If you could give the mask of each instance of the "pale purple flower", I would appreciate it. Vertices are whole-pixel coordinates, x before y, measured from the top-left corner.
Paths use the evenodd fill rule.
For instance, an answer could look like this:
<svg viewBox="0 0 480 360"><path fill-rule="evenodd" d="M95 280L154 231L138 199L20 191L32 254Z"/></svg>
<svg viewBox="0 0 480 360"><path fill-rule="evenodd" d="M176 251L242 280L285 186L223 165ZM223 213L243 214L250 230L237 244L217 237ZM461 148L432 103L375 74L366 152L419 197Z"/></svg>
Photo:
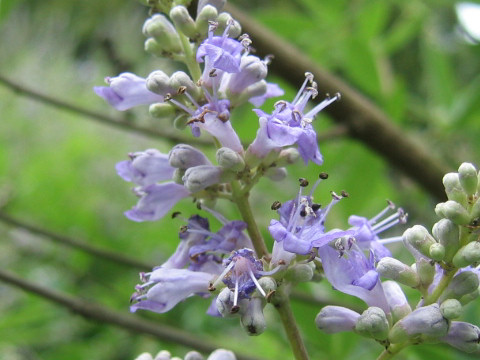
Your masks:
<svg viewBox="0 0 480 360"><path fill-rule="evenodd" d="M163 313L170 310L181 301L194 294L208 294L208 288L215 276L214 274L203 272L197 272L184 269L176 269L160 267L148 274L144 274L143 278L144 284L136 286L136 291L132 296L131 301L136 303L131 306L130 310L134 312L139 309L148 310L159 313Z"/></svg>
<svg viewBox="0 0 480 360"><path fill-rule="evenodd" d="M132 209L125 212L125 216L130 219L137 222L158 220L165 216L178 201L189 196L190 192L182 185L172 182L167 182L160 184L153 184L143 188L139 188L135 189L140 198L137 204Z"/></svg>
<svg viewBox="0 0 480 360"><path fill-rule="evenodd" d="M169 165L168 155L162 153L155 149L149 149L144 151L129 154L130 160L122 161L116 164L116 168L118 175L126 181L132 182L141 186L147 186L155 183L159 181L171 180L175 169Z"/></svg>
<svg viewBox="0 0 480 360"><path fill-rule="evenodd" d="M262 106L267 99L284 95L284 90L279 87L278 84L272 83L267 83L267 88L266 92L262 95L256 96L249 99L249 102L255 106L258 107Z"/></svg>
<svg viewBox="0 0 480 360"><path fill-rule="evenodd" d="M476 326L472 324L466 322L452 321L449 327L448 334L440 339L440 340L456 348L468 353L472 353L478 351L480 348L480 329Z"/></svg>
<svg viewBox="0 0 480 360"><path fill-rule="evenodd" d="M258 109L254 110L259 118L260 127L258 131L255 139L249 148L249 152L259 158L262 158L272 151L279 151L284 147L297 144L300 155L306 164L309 160L317 164L322 164L323 160L318 148L315 130L311 124L315 116L324 108L341 97L338 93L332 98L327 98L308 112L304 113L304 111L309 99L317 95L316 85L313 82L313 76L310 73L295 98L291 103L284 101L280 101L276 103L274 112L270 115ZM312 82L312 87L307 87L307 82Z"/></svg>
<svg viewBox="0 0 480 360"><path fill-rule="evenodd" d="M332 306L328 305L328 306L323 307L316 317L315 321L317 328L329 334L347 331L353 331L355 327L357 321L360 316L357 312L347 308L339 306Z"/></svg>
<svg viewBox="0 0 480 360"><path fill-rule="evenodd" d="M318 248L318 254L321 260L325 275L335 289L347 294L355 296L363 300L370 306L375 306L381 308L387 315L390 311L389 306L382 287L379 275L375 270L374 257L371 252L368 259L361 249L350 239L343 241L340 239L335 242L335 248L329 245Z"/></svg>
<svg viewBox="0 0 480 360"><path fill-rule="evenodd" d="M157 102L163 102L163 96L154 93L148 90L146 86L146 80L132 73L123 73L115 77L108 77L105 79L109 87L94 87L94 90L97 95L103 98L112 106L116 109L122 111L126 110L138 105L149 104Z"/></svg>
<svg viewBox="0 0 480 360"><path fill-rule="evenodd" d="M359 247L365 250L371 249L373 252L377 261L384 257L392 257L391 252L383 245L385 244L403 240L401 236L379 239L378 234L398 224L405 224L408 215L400 208L390 216L382 219L389 211L395 210L395 205L388 201L388 206L371 219L355 215L350 216L348 220L349 224L352 226L351 230L355 231L354 236Z"/></svg>

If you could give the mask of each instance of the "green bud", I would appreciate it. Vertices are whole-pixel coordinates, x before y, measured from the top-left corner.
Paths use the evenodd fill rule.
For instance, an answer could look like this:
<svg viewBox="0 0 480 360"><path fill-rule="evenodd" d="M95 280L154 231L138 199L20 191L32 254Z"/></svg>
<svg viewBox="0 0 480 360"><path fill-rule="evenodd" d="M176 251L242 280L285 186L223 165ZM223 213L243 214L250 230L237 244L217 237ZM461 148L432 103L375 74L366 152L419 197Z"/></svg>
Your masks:
<svg viewBox="0 0 480 360"><path fill-rule="evenodd" d="M259 279L258 278L258 282L261 287L265 292L267 294L271 292L276 291L277 287L277 284L275 280L271 277L267 276L264 276Z"/></svg>
<svg viewBox="0 0 480 360"><path fill-rule="evenodd" d="M286 178L287 174L287 169L284 167L271 167L265 172L265 176L269 178L270 180L275 181L280 181Z"/></svg>
<svg viewBox="0 0 480 360"><path fill-rule="evenodd" d="M389 279L394 280L402 284L415 288L420 284L420 280L418 274L409 266L396 259L389 257L384 257L378 262L376 270L383 277Z"/></svg>
<svg viewBox="0 0 480 360"><path fill-rule="evenodd" d="M467 196L460 182L459 173L447 173L443 178L443 182L445 189L446 194L449 200L456 201L460 203L461 205L466 206L467 204Z"/></svg>
<svg viewBox="0 0 480 360"><path fill-rule="evenodd" d="M416 261L416 263L414 267L419 277L420 281L420 282L424 287L428 287L433 281L435 273L435 267L433 263L432 265L432 262L425 258L421 258Z"/></svg>
<svg viewBox="0 0 480 360"><path fill-rule="evenodd" d="M434 225L432 231L433 235L438 241L445 249L445 253L444 260L448 262L452 260L453 257L456 253L460 245L459 234L459 230L457 225L450 220L446 219L442 219L435 224Z"/></svg>
<svg viewBox="0 0 480 360"><path fill-rule="evenodd" d="M432 244L436 243L435 239L431 236L426 228L420 225L415 225L404 232L403 236L403 240L408 243L422 254L429 257L430 247Z"/></svg>
<svg viewBox="0 0 480 360"><path fill-rule="evenodd" d="M452 261L455 266L459 268L465 267L472 264L480 261L480 243L476 241L473 241L460 248L457 252Z"/></svg>
<svg viewBox="0 0 480 360"><path fill-rule="evenodd" d="M286 277L289 280L293 283L306 282L310 281L312 279L313 275L313 271L312 267L308 264L295 264L287 270Z"/></svg>
<svg viewBox="0 0 480 360"><path fill-rule="evenodd" d="M226 147L223 147L218 150L216 154L216 158L218 165L225 169L229 169L229 170L237 172L243 170L245 167L245 162L242 156L238 153L231 149Z"/></svg>
<svg viewBox="0 0 480 360"><path fill-rule="evenodd" d="M458 170L460 183L466 194L470 196L475 194L477 190L478 180L478 174L476 169L474 165L470 163L462 163Z"/></svg>
<svg viewBox="0 0 480 360"><path fill-rule="evenodd" d="M232 108L242 104L247 102L250 98L264 95L267 90L267 85L266 81L262 80L249 86L240 93L232 93L227 87L226 93L231 103Z"/></svg>
<svg viewBox="0 0 480 360"><path fill-rule="evenodd" d="M189 75L182 71L175 71L169 79L169 86L174 92L178 92L183 86L186 90L191 96L195 97L200 96L201 88L196 85L190 77Z"/></svg>
<svg viewBox="0 0 480 360"><path fill-rule="evenodd" d="M442 203L438 203L435 209L438 215L437 208L444 217L449 219L458 225L466 225L470 223L471 219L470 215L464 207L458 202L449 200L449 201Z"/></svg>
<svg viewBox="0 0 480 360"><path fill-rule="evenodd" d="M212 21L216 21L216 20L218 16L218 12L216 8L214 6L210 5L205 5L200 11L197 15L195 22L196 26L196 29L200 35L201 37L206 36L209 28L209 22Z"/></svg>
<svg viewBox="0 0 480 360"><path fill-rule="evenodd" d="M478 276L474 272L470 271L464 271L454 276L452 280L448 286L444 291L439 299L440 302L450 298L459 299L463 296L478 290L479 285L479 281Z"/></svg>
<svg viewBox="0 0 480 360"><path fill-rule="evenodd" d="M430 258L438 262L443 260L445 256L445 248L442 244L438 243L435 243L431 245L429 250Z"/></svg>
<svg viewBox="0 0 480 360"><path fill-rule="evenodd" d="M155 103L150 105L149 110L150 115L155 118L160 119L170 118L173 117L176 111L176 108L169 103Z"/></svg>
<svg viewBox="0 0 480 360"><path fill-rule="evenodd" d="M185 6L174 6L171 10L169 15L173 22L176 28L189 38L193 40L199 37L201 35L197 31L195 23Z"/></svg>
<svg viewBox="0 0 480 360"><path fill-rule="evenodd" d="M191 193L195 193L204 189L212 185L222 182L224 170L220 167L211 165L199 165L187 169L182 179L184 183L184 185Z"/></svg>
<svg viewBox="0 0 480 360"><path fill-rule="evenodd" d="M477 220L477 222L479 222L480 216L480 198L476 200L472 207L470 213L472 221L473 220Z"/></svg>
<svg viewBox="0 0 480 360"><path fill-rule="evenodd" d="M403 291L398 283L394 281L389 280L382 282L382 286L388 303L391 311L392 317L394 323L401 319L407 315L412 312L412 310L405 295Z"/></svg>
<svg viewBox="0 0 480 360"><path fill-rule="evenodd" d="M158 70L149 74L146 80L146 85L147 89L157 94L164 96L168 93L174 92L170 85L170 79L168 75L164 72L160 70Z"/></svg>
<svg viewBox="0 0 480 360"><path fill-rule="evenodd" d="M388 321L384 312L381 308L375 307L370 307L364 311L357 321L355 327L355 331L360 334L364 336L369 337L382 341L387 339L389 331L389 325Z"/></svg>
<svg viewBox="0 0 480 360"><path fill-rule="evenodd" d="M480 290L478 289L474 291L461 297L459 300L462 305L463 307L472 301L477 299L480 295Z"/></svg>
<svg viewBox="0 0 480 360"><path fill-rule="evenodd" d="M152 38L148 38L145 42L144 47L145 51L155 56L160 57L166 56L167 54L163 48L156 40Z"/></svg>
<svg viewBox="0 0 480 360"><path fill-rule="evenodd" d="M175 118L173 122L174 127L178 130L184 130L188 125L188 121L189 119L187 115L183 113L182 113Z"/></svg>
<svg viewBox="0 0 480 360"><path fill-rule="evenodd" d="M183 185L183 181L182 179L185 173L186 169L182 169L178 168L174 171L172 178L173 181L178 184Z"/></svg>
<svg viewBox="0 0 480 360"><path fill-rule="evenodd" d="M286 148L288 149L281 150L279 154L278 158L275 163L279 166L283 166L293 164L297 162L300 157L299 152L296 148Z"/></svg>
<svg viewBox="0 0 480 360"><path fill-rule="evenodd" d="M241 324L244 329L248 335L253 336L257 336L261 334L265 331L266 327L266 323L265 318L263 312L263 299L254 297L248 302L248 306L241 316Z"/></svg>
<svg viewBox="0 0 480 360"><path fill-rule="evenodd" d="M218 15L217 21L218 23L218 27L217 32L219 33L223 33L228 23L229 24L230 23L229 31L228 32L228 36L231 38L236 38L240 36L242 32L241 26L238 22L234 20L230 14L226 12L223 12Z"/></svg>
<svg viewBox="0 0 480 360"><path fill-rule="evenodd" d="M164 14L155 14L145 22L143 28L143 32L146 37L150 37L155 39L155 40L160 46L164 51L169 52L178 53L182 52L181 42L175 28Z"/></svg>
<svg viewBox="0 0 480 360"><path fill-rule="evenodd" d="M463 310L461 303L458 300L454 299L448 299L443 302L442 302L440 306L440 310L442 313L444 318L451 320L459 318L462 314Z"/></svg>

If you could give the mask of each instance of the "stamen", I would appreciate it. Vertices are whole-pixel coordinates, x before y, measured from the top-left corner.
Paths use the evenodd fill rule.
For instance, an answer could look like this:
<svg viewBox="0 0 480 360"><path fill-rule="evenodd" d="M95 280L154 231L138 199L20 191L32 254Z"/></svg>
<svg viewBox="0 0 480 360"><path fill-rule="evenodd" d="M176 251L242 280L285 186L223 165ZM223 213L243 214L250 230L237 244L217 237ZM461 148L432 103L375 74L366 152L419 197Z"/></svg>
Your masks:
<svg viewBox="0 0 480 360"><path fill-rule="evenodd" d="M299 178L300 186L303 187L307 187L309 184L308 180L304 178Z"/></svg>
<svg viewBox="0 0 480 360"><path fill-rule="evenodd" d="M390 210L396 209L394 203L389 200L387 200L387 207L385 208L379 213L368 221L370 223L368 224L373 224L386 213Z"/></svg>
<svg viewBox="0 0 480 360"><path fill-rule="evenodd" d="M280 201L274 201L271 206L271 209L274 210L278 210L282 205Z"/></svg>
<svg viewBox="0 0 480 360"><path fill-rule="evenodd" d="M380 243L383 244L388 244L401 241L403 240L402 236L394 236L396 237L392 237L384 239L379 240Z"/></svg>
<svg viewBox="0 0 480 360"><path fill-rule="evenodd" d="M236 262L232 261L230 263L218 277L213 283L212 286L216 288L217 286L223 279L234 266Z"/></svg>
<svg viewBox="0 0 480 360"><path fill-rule="evenodd" d="M194 110L190 108L178 101L172 98L171 97L168 101L183 110L190 115L193 116L195 112Z"/></svg>
<svg viewBox="0 0 480 360"><path fill-rule="evenodd" d="M266 293L265 292L258 282L253 273L251 269L250 268L248 272L250 277L254 283L258 291L265 297L266 297Z"/></svg>
<svg viewBox="0 0 480 360"><path fill-rule="evenodd" d="M313 118L319 112L332 103L339 99L336 94L333 98L327 98L325 99L306 114L304 116Z"/></svg>
<svg viewBox="0 0 480 360"><path fill-rule="evenodd" d="M235 281L234 298L234 307L238 306L237 305L238 299L238 288L239 286L238 281L238 277L236 277Z"/></svg>
<svg viewBox="0 0 480 360"><path fill-rule="evenodd" d="M307 83L313 81L313 74L309 72L306 72L305 75L305 79L303 83L292 102L292 104L296 104L300 98L300 97L303 93L307 85Z"/></svg>
<svg viewBox="0 0 480 360"><path fill-rule="evenodd" d="M380 232L376 229L383 228L384 228L384 225L387 224L393 220L394 220L395 224L398 223L398 220L400 213L398 212L395 213L376 224L372 226L372 230L378 234ZM394 225L390 225L389 227L393 226Z"/></svg>

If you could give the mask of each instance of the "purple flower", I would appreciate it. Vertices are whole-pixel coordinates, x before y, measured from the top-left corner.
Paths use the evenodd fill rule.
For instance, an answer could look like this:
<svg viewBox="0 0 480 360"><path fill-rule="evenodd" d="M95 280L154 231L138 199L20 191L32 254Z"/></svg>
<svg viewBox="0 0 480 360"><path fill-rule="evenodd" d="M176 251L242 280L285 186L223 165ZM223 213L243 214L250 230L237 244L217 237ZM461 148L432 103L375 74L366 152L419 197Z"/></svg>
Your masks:
<svg viewBox="0 0 480 360"><path fill-rule="evenodd" d="M326 208L322 208L319 204L314 204L312 195L314 190L320 181L319 179L308 196L302 196L302 187L297 197L293 200L288 201L282 205L278 211L280 218L279 220L271 220L270 224L268 228L275 241L272 256L272 263L278 263L281 259L288 264L296 254L303 255L307 255L312 253L312 249L323 246L336 238L354 234L351 230L344 231L336 230L325 232L325 224L326 218L330 210L342 197L332 193L332 200Z"/></svg>
<svg viewBox="0 0 480 360"><path fill-rule="evenodd" d="M125 212L125 216L130 219L137 222L158 220L165 216L177 202L184 198L189 196L190 192L182 185L172 182L168 182L160 184L153 184L143 188L139 188L135 189L140 198L137 204L132 209Z"/></svg>
<svg viewBox="0 0 480 360"><path fill-rule="evenodd" d="M137 152L129 155L131 159L120 162L116 164L117 173L125 180L141 186L147 186L160 181L170 180L172 177L175 169L169 165L168 155L162 153L155 149L149 149L142 152Z"/></svg>
<svg viewBox="0 0 480 360"><path fill-rule="evenodd" d="M262 106L265 101L270 98L284 95L284 91L277 84L273 83L267 83L267 88L266 92L262 95L251 97L249 100L250 103L257 107L258 107Z"/></svg>
<svg viewBox="0 0 480 360"><path fill-rule="evenodd" d="M276 103L274 112L270 115L260 110L254 110L259 117L260 128L257 132L257 136L249 148L249 152L259 158L262 158L272 151L279 151L284 147L297 144L299 152L306 165L309 160L322 165L323 159L318 148L315 130L311 124L317 113L330 104L341 97L337 94L335 97L326 99L306 113L303 113L309 99L317 95L316 87L311 74L307 74L307 78L295 98L291 103L284 101L280 101ZM306 87L308 82L312 82L312 87Z"/></svg>
<svg viewBox="0 0 480 360"><path fill-rule="evenodd" d="M321 260L325 275L335 289L347 294L355 296L363 300L370 306L375 306L381 308L387 315L390 311L389 306L382 287L379 275L375 270L373 253L367 258L363 252L350 238L346 241L344 239L335 240L335 248L327 245L319 248L318 253Z"/></svg>
<svg viewBox="0 0 480 360"><path fill-rule="evenodd" d="M163 313L170 310L181 301L192 295L199 293L208 293L208 288L215 276L216 275L204 272L197 272L184 269L176 269L159 267L152 272L144 275L142 279L145 283L136 287L137 291L132 295L131 302L137 302L129 308L133 313L138 309L144 309L159 313Z"/></svg>
<svg viewBox="0 0 480 360"><path fill-rule="evenodd" d="M138 105L149 104L157 102L163 102L163 96L154 93L148 90L146 86L146 80L132 73L122 73L116 77L110 78L108 77L105 79L109 87L94 87L94 90L97 95L103 98L113 107L118 110L123 111Z"/></svg>
<svg viewBox="0 0 480 360"><path fill-rule="evenodd" d="M384 257L392 257L391 252L382 244L384 244L403 240L401 236L394 237L383 239L381 240L378 236L380 233L398 224L405 224L408 215L400 208L392 215L381 220L384 215L395 209L395 205L388 201L388 206L371 219L354 215L350 216L348 222L352 226L351 230L355 231L354 236L359 247L366 250L370 248L373 252L377 261Z"/></svg>

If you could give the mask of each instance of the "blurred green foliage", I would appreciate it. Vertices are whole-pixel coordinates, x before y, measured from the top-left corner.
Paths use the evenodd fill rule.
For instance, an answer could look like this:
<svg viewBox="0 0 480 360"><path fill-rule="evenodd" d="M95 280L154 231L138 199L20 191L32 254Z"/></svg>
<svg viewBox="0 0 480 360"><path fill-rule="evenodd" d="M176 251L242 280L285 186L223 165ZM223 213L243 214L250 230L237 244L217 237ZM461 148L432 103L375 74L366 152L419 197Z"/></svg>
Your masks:
<svg viewBox="0 0 480 360"><path fill-rule="evenodd" d="M466 43L459 34L453 1L413 0L347 0L329 1L301 0L252 2L239 0L234 3L365 94L411 136L454 169L464 160L480 164L480 105L480 47ZM30 223L156 264L166 259L176 246L178 229L183 220L167 218L155 223L132 223L121 214L136 202L127 185L115 175L114 164L129 152L154 147L166 152L172 145L161 139L154 140L94 123L79 115L59 110L21 96L0 86L0 200L4 211ZM142 24L149 10L135 1L53 0L0 0L0 73L24 85L78 105L153 127L166 126L149 119L146 108L135 109L127 114L115 112L93 93L92 86L101 84L104 77L126 70L145 76L154 69L175 66L163 60L151 58L143 52ZM188 349L107 325L88 321L33 295L0 283L0 358L7 360L101 360L129 360L144 351L154 352L164 348L182 356ZM128 300L137 281L138 270L118 265L54 243L24 231L0 224L0 266L37 283L103 304L119 311L128 312ZM347 190L352 197L337 206L331 226L344 227L349 213L372 216L384 206L384 199L389 198L410 212L410 224L420 222L429 227L434 223L433 201L409 179L361 144L348 138L336 138L319 145L326 161L321 170L330 173L330 180L317 191L320 200L327 201L330 190ZM141 313L137 315L214 338L226 347L271 359L284 359L290 350L274 312L267 310L269 330L260 337L250 338L241 331L238 321L205 317L208 301L195 297L164 315ZM371 359L380 353L382 346L349 334L327 335L316 330L313 321L319 307L295 301L294 308L313 359ZM319 170L313 166L291 168L290 178L274 186L261 180L252 200L254 208L263 208L275 200L283 201L295 195L299 176L314 178ZM438 345L406 349L397 359L470 359L476 356L461 354L450 348ZM240 108L232 117L242 136L249 139L254 138L257 122L250 109ZM333 293L327 284L302 288L302 291ZM289 87L277 74L271 77L287 89L286 99L292 98L297 90ZM315 121L320 133L334 126L326 117ZM187 216L195 212L188 200L175 207ZM273 213L262 211L258 218L266 235L266 225ZM480 311L472 306L468 310L468 319L480 319ZM219 204L230 219L239 216L226 204ZM333 294L338 298L358 303L349 297ZM262 108L269 112L272 101Z"/></svg>

